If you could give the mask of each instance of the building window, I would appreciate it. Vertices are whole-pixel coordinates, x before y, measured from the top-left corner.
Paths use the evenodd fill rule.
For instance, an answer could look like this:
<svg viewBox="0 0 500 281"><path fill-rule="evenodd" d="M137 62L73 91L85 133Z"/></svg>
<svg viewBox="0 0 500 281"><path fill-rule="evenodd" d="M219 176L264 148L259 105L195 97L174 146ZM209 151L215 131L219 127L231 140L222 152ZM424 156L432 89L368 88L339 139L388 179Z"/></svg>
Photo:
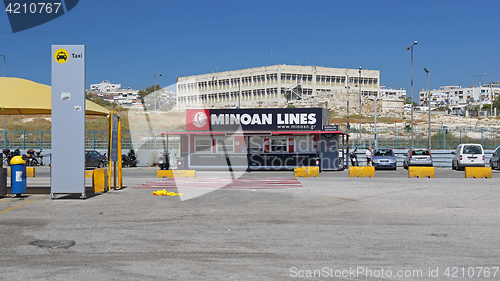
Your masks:
<svg viewBox="0 0 500 281"><path fill-rule="evenodd" d="M212 140L210 139L195 139L195 152L198 153L211 153L212 145Z"/></svg>
<svg viewBox="0 0 500 281"><path fill-rule="evenodd" d="M225 139L217 139L217 152L220 153L228 152L229 153L233 153L234 149L233 148L233 139L229 138Z"/></svg>
<svg viewBox="0 0 500 281"><path fill-rule="evenodd" d="M271 152L282 153L287 152L287 139L271 139L271 145L270 150Z"/></svg>

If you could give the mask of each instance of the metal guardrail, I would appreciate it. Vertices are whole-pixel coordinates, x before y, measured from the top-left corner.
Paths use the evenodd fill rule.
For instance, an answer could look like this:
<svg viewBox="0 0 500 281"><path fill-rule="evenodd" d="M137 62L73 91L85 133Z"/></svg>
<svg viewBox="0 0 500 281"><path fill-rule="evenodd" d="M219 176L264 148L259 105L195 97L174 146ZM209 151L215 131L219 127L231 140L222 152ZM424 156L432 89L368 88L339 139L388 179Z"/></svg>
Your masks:
<svg viewBox="0 0 500 281"><path fill-rule="evenodd" d="M431 150L431 154L434 162L434 167L447 167L451 168L451 161L453 156L452 152L453 150ZM405 156L403 155L409 151L406 149L393 149L394 153L396 156L397 164L398 168L403 166L403 163ZM358 161L360 166L366 166L366 149L359 150L359 148L357 152ZM495 150L484 150L485 156L485 161L486 167L490 167L489 162L492 155Z"/></svg>

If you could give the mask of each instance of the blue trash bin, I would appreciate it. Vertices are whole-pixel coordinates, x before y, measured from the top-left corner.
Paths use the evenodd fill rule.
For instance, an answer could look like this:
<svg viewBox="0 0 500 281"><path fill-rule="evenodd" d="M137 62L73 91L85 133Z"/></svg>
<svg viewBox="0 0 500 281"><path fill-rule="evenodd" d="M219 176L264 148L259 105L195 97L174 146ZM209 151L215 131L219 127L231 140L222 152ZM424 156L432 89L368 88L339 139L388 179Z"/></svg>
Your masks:
<svg viewBox="0 0 500 281"><path fill-rule="evenodd" d="M22 193L26 193L26 167L25 162L21 156L16 156L11 159L10 163L11 173L11 194L16 194L16 196L20 196Z"/></svg>

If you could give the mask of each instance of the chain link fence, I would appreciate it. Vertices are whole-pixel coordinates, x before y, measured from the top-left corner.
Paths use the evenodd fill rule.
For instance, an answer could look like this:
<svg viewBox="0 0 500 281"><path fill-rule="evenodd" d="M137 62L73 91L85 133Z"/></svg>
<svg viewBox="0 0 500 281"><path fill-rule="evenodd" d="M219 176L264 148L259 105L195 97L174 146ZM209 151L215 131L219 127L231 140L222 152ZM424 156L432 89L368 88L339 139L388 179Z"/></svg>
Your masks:
<svg viewBox="0 0 500 281"><path fill-rule="evenodd" d="M486 149L493 149L500 145L500 128L449 128L444 127L431 130L431 147L433 150L440 149L455 149L459 143L477 143L482 145ZM131 149L140 150L164 150L168 147L169 150L178 150L180 146L180 136L154 136L152 132L148 131L124 131L122 134L122 150L127 150ZM0 136L0 146L11 150L18 148L22 150L35 149L51 149L51 131L5 131ZM411 145L412 131L408 128L403 129L387 128L377 130L376 136L378 147L386 147L396 149L408 149ZM363 128L360 134L355 128L351 128L350 135L350 146L356 146L360 148L366 148L370 145L375 144L375 132L373 128L367 129ZM86 149L103 150L107 149L108 145L108 131L86 131ZM417 129L413 131L413 148L428 148L428 130Z"/></svg>

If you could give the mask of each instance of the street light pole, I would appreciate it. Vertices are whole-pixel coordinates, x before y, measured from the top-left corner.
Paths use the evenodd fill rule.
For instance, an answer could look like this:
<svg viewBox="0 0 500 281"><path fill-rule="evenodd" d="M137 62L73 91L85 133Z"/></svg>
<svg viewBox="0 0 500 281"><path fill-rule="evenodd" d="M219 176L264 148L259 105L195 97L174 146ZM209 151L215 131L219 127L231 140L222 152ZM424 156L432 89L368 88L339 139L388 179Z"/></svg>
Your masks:
<svg viewBox="0 0 500 281"><path fill-rule="evenodd" d="M6 115L4 115L4 149L6 149L7 148L6 143L6 135L7 137L6 128ZM0 56L2 56L4 60L4 79L6 76L6 66L5 68L6 62L5 64L6 59L5 55L0 54Z"/></svg>
<svg viewBox="0 0 500 281"><path fill-rule="evenodd" d="M417 44L418 44L416 40L410 47L407 47L407 50L411 50L411 147L409 148L413 148L413 138L414 140L413 133L413 110L414 112L413 105L413 47Z"/></svg>
<svg viewBox="0 0 500 281"><path fill-rule="evenodd" d="M361 75L362 67L359 67L359 76L358 80L359 90L359 139L359 145L361 142L361 112L362 108L361 99Z"/></svg>
<svg viewBox="0 0 500 281"><path fill-rule="evenodd" d="M156 98L157 100L156 91L156 75L162 76L162 74L160 73L158 74L154 74L154 129L155 147L156 150L156 133L157 129L156 124Z"/></svg>
<svg viewBox="0 0 500 281"><path fill-rule="evenodd" d="M346 128L349 135L350 128L349 119L349 77L347 73L348 72L345 72L346 76L346 81L347 97L347 123Z"/></svg>
<svg viewBox="0 0 500 281"><path fill-rule="evenodd" d="M430 82L430 71L428 71L425 67L424 70L428 76L429 83L428 90L428 98L427 96L428 104L428 126L428 146L429 152L431 149L431 103L430 105L431 101Z"/></svg>
<svg viewBox="0 0 500 281"><path fill-rule="evenodd" d="M477 76L479 75L474 75L474 77L478 77L479 79L479 105L478 114L478 118L480 117L479 114L481 110L482 100L481 83L481 79L483 75L484 77L485 73L482 73L484 74Z"/></svg>

